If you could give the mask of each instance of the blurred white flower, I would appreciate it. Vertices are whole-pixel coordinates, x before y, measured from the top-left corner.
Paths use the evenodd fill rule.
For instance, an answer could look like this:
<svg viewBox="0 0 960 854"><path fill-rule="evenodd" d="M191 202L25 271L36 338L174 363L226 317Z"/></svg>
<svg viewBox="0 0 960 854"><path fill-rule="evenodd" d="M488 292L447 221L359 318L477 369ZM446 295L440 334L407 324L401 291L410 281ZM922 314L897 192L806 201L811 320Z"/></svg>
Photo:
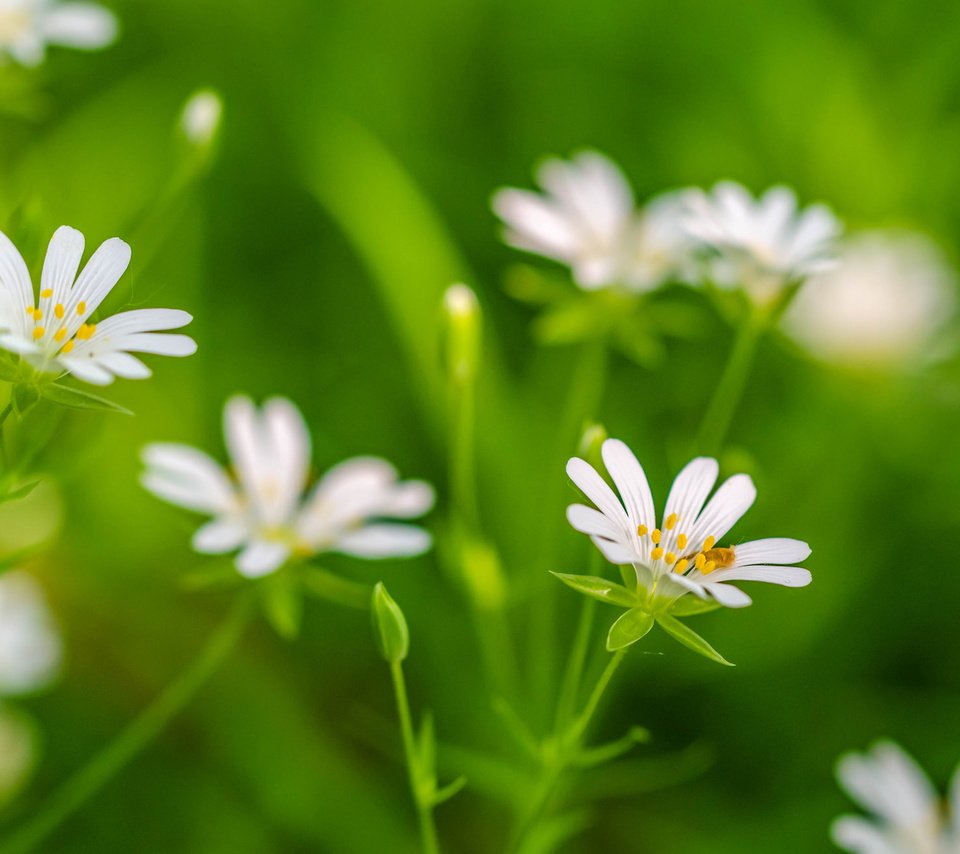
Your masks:
<svg viewBox="0 0 960 854"><path fill-rule="evenodd" d="M299 411L288 399L272 398L259 411L246 396L229 399L224 411L224 430L235 479L203 451L179 444L153 444L146 447L143 456L147 468L141 480L145 488L168 502L215 517L195 533L192 546L199 552L218 554L241 549L235 564L241 574L255 578L278 570L291 556L307 556L326 551L336 551L365 558L414 556L428 550L432 542L429 534L421 528L379 520L416 518L433 506L434 490L423 481L399 481L396 470L386 461L372 457L351 458L332 469L305 495L310 467L310 435Z"/></svg>
<svg viewBox="0 0 960 854"><path fill-rule="evenodd" d="M0 575L0 697L28 693L46 686L55 676L60 666L62 651L59 635L48 610L40 586L29 576L17 570Z"/></svg>
<svg viewBox="0 0 960 854"><path fill-rule="evenodd" d="M773 187L756 200L743 186L733 182L720 182L709 193L699 190L690 191L685 198L684 226L692 237L714 250L718 254L711 266L712 277L721 287L741 287L758 302L766 302L776 297L787 283L801 280L830 266L835 252L834 244L841 231L840 223L825 205L813 205L800 211L793 191L783 186Z"/></svg>
<svg viewBox="0 0 960 854"><path fill-rule="evenodd" d="M86 50L94 50L107 46L115 40L118 28L115 16L103 7L90 2L57 2L53 0L0 0L0 55L5 54L24 65L33 66L43 62L47 45L58 45Z"/></svg>
<svg viewBox="0 0 960 854"><path fill-rule="evenodd" d="M210 144L218 131L222 116L223 108L222 100L218 93L211 89L202 89L193 94L186 102L181 113L180 126L187 140L196 146L205 146Z"/></svg>
<svg viewBox="0 0 960 854"><path fill-rule="evenodd" d="M584 460L574 457L567 463L567 475L598 509L577 503L567 508L567 519L575 529L588 535L610 563L634 566L640 588L652 599L670 601L690 591L702 599L710 597L729 608L751 605L751 598L729 581L757 581L802 588L812 580L808 569L785 565L805 560L811 552L806 542L784 538L758 540L724 548L716 544L748 510L757 495L751 477L740 473L727 479L707 503L719 473L718 462L711 458L695 458L678 474L672 486L659 528L652 496L643 468L629 448L620 440L606 439L601 448L603 461L620 494L620 500L600 474Z"/></svg>
<svg viewBox="0 0 960 854"><path fill-rule="evenodd" d="M36 761L36 738L35 729L27 717L11 707L0 703L0 806L4 805L21 789Z"/></svg>
<svg viewBox="0 0 960 854"><path fill-rule="evenodd" d="M80 231L61 225L51 239L42 270L39 297L35 297L28 269L17 248L0 232L0 348L19 354L41 372L69 372L82 380L97 385L109 385L116 376L133 379L148 378L152 371L131 352L187 357L196 351L195 341L184 334L157 334L186 325L193 319L187 312L169 309L140 309L119 313L97 324L90 320L127 268L131 255L130 247L117 237L107 240L96 250L78 276L85 241Z"/></svg>
<svg viewBox="0 0 960 854"><path fill-rule="evenodd" d="M865 364L903 362L920 355L947 323L955 306L957 275L934 242L922 234L899 231L873 231L855 235L842 246L838 265L829 271L815 275L801 288L784 317L784 330L813 354L828 361Z"/></svg>
<svg viewBox="0 0 960 854"><path fill-rule="evenodd" d="M954 775L947 804L942 807L938 794L921 768L897 744L883 740L864 753L849 753L840 758L836 771L840 784L847 793L873 815L873 820L857 816L842 816L835 821L831 829L832 840L841 849L858 854L958 854L960 850L960 768Z"/></svg>

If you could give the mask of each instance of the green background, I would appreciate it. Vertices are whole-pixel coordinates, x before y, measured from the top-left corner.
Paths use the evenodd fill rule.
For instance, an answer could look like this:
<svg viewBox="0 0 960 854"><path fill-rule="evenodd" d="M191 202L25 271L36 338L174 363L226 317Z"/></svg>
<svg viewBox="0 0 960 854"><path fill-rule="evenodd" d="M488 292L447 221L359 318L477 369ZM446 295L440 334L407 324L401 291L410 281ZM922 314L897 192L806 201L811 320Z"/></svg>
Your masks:
<svg viewBox="0 0 960 854"><path fill-rule="evenodd" d="M137 485L139 447L152 440L188 441L222 456L219 415L228 394L289 395L312 426L317 470L357 453L375 453L438 485L441 500L428 525L442 537L447 503L437 309L444 286L461 277L475 287L485 310L487 359L478 411L482 512L511 584L510 626L522 670L511 699L536 729L546 720L581 602L545 571L589 572L590 543L566 528L561 509L575 494L562 473L579 421L562 413L587 347L539 347L530 331L536 311L505 296L504 274L520 257L500 243L488 196L500 184L527 186L536 159L594 145L621 163L641 195L731 177L757 190L783 180L807 200L826 199L850 226L909 225L930 231L955 252L960 220L960 18L937 3L788 0L627 2L247 2L170 0L116 4L124 29L118 45L97 55L54 49L38 71L4 68L0 179L3 220L37 274L48 234L65 222L85 232L89 249L113 234L131 238L134 259L114 303L189 309L200 352L186 360L151 358L153 380L118 383L109 393L137 415L70 414L45 458L50 485L0 518L0 542L12 550L27 533L63 518L46 551L29 563L48 590L69 651L61 681L23 704L42 726L45 749L34 782L8 814L22 817L145 705L187 663L229 605L229 592L184 593L178 579L204 565L188 548L195 519L150 497ZM960 661L956 649L960 364L954 359L909 375L851 374L815 365L775 336L765 341L721 463L726 473L747 469L758 483L758 501L735 537L796 536L811 542L814 583L805 591L752 586L753 608L698 617L694 625L739 667L721 669L654 632L628 657L595 730L599 739L643 724L653 739L616 765L583 775L570 800L591 805L584 828L561 851L713 852L829 850L828 822L850 806L831 777L836 756L885 735L901 740L942 787L960 755ZM386 666L377 658L366 614L310 600L299 640L284 643L262 621L177 723L50 839L49 852L349 852L418 850ZM524 787L528 771L495 718L463 592L435 555L409 561L324 560L324 565L363 583L383 579L411 623L409 681L414 708L435 710L444 780L466 771L469 787L437 812L448 852L500 851L510 812L494 789ZM614 355L596 417L638 452L660 501L684 460L733 335L700 297L676 293L684 336L667 338L665 359L647 369ZM218 156L207 176L170 207L151 209L177 167L176 112L194 88L210 85L226 103ZM534 621L535 602L546 596L558 607L552 632ZM469 767L462 746L498 759L487 774ZM597 631L592 668L602 665L602 632Z"/></svg>

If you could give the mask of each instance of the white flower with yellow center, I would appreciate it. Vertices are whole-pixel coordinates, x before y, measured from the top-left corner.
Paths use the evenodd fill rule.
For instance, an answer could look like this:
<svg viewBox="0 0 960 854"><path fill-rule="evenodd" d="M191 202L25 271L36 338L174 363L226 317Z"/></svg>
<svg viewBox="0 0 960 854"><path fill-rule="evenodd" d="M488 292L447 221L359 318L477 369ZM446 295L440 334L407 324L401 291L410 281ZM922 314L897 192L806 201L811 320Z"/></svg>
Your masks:
<svg viewBox="0 0 960 854"><path fill-rule="evenodd" d="M956 307L957 275L937 245L923 234L900 231L869 231L854 236L842 246L837 267L808 279L792 302L783 319L784 330L816 356L827 361L861 365L905 362L922 356L930 350L952 318Z"/></svg>
<svg viewBox="0 0 960 854"><path fill-rule="evenodd" d="M638 590L645 595L644 607L659 611L688 592L732 608L751 605L751 597L729 582L757 581L802 588L811 582L809 570L789 565L806 559L811 551L804 541L777 537L722 547L720 541L753 503L757 493L749 475L732 475L707 502L720 470L715 458L694 458L676 477L667 499L665 510L658 525L653 499L643 468L628 447L619 440L609 439L602 444L602 459L620 494L620 500L597 471L583 459L573 458L566 464L569 477L598 509L577 503L567 508L567 519L575 529L588 535L609 561L618 565L632 565L636 573Z"/></svg>
<svg viewBox="0 0 960 854"><path fill-rule="evenodd" d="M88 2L57 2L53 0L0 0L0 55L6 54L23 65L32 66L43 62L47 45L57 45L86 50L95 50L111 44L117 36L117 21L113 14L99 5Z"/></svg>
<svg viewBox="0 0 960 854"><path fill-rule="evenodd" d="M431 535L419 527L382 520L409 519L424 515L434 503L434 489L422 481L399 481L396 470L384 460L371 457L352 458L331 469L305 494L310 471L310 435L299 411L288 399L272 398L259 411L247 397L234 397L227 402L224 414L224 431L234 477L204 452L179 444L152 444L143 451L146 469L141 482L149 491L168 502L215 517L195 533L192 546L201 553L221 554L241 549L235 564L241 574L254 578L276 571L293 556L305 557L329 550L365 558L410 557L430 549Z"/></svg>
<svg viewBox="0 0 960 854"><path fill-rule="evenodd" d="M756 199L741 185L730 181L718 183L710 193L699 190L691 191L686 197L685 227L692 237L714 250L718 256L712 266L712 276L720 286L741 287L756 300L763 302L776 298L785 284L802 280L831 266L841 225L828 207L818 204L799 210L794 192L785 186L773 187Z"/></svg>
<svg viewBox="0 0 960 854"><path fill-rule="evenodd" d="M842 816L835 821L831 829L832 840L842 849L857 854L960 854L960 767L954 774L947 803L942 806L937 792L924 772L900 747L890 741L881 741L864 754L850 753L840 758L836 771L839 782L848 794L874 816L873 820L857 816Z"/></svg>
<svg viewBox="0 0 960 854"><path fill-rule="evenodd" d="M16 353L41 372L60 373L65 371L90 384L109 385L116 376L133 379L149 378L151 370L131 352L187 357L197 350L194 340L184 334L165 334L166 330L181 328L193 319L187 312L173 309L139 309L119 313L95 323L92 316L126 270L131 258L130 246L118 238L108 239L96 250L78 276L85 240L78 230L62 225L51 238L42 270L39 294L35 295L26 264L13 243L0 232L0 348Z"/></svg>
<svg viewBox="0 0 960 854"><path fill-rule="evenodd" d="M44 687L53 679L59 669L62 651L60 639L39 586L30 576L17 570L0 575L0 697L12 696L29 693Z"/></svg>

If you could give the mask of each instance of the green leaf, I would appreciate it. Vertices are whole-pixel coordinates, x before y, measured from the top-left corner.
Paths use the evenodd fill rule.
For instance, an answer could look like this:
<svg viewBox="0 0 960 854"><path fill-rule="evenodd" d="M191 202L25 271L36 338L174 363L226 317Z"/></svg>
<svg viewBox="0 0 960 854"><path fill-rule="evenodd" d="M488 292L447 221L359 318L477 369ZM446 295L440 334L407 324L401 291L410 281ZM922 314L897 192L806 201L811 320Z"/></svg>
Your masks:
<svg viewBox="0 0 960 854"><path fill-rule="evenodd" d="M286 640L292 640L298 636L302 620L302 600L300 588L294 575L288 572L281 572L268 579L265 584L263 604L266 618L277 633Z"/></svg>
<svg viewBox="0 0 960 854"><path fill-rule="evenodd" d="M19 364L4 356L0 356L0 380L13 383L16 382L22 378Z"/></svg>
<svg viewBox="0 0 960 854"><path fill-rule="evenodd" d="M703 600L692 594L687 594L674 602L670 607L666 609L669 614L673 616L691 616L710 612L718 609L722 607L716 600L711 599Z"/></svg>
<svg viewBox="0 0 960 854"><path fill-rule="evenodd" d="M596 599L626 608L635 608L638 598L625 587L600 577L565 574L552 572L555 576L568 586L581 593Z"/></svg>
<svg viewBox="0 0 960 854"><path fill-rule="evenodd" d="M375 638L381 654L387 662L398 663L405 659L409 651L409 630L402 611L386 590L382 582L378 582L374 588L372 596L372 612Z"/></svg>
<svg viewBox="0 0 960 854"><path fill-rule="evenodd" d="M133 414L130 410L114 402L107 399L76 388L66 386L53 382L41 387L40 392L44 398L61 405L76 408L116 412L128 415Z"/></svg>
<svg viewBox="0 0 960 854"><path fill-rule="evenodd" d="M42 482L38 480L29 483L0 496L0 503L18 500L26 497Z"/></svg>
<svg viewBox="0 0 960 854"><path fill-rule="evenodd" d="M667 614L658 614L655 621L669 634L681 643L696 652L718 663L728 666L736 666L728 661L698 634L675 618Z"/></svg>
<svg viewBox="0 0 960 854"><path fill-rule="evenodd" d="M648 633L654 624L654 617L640 608L633 608L620 616L616 622L612 625L608 634L606 646L609 651L614 651L622 649L638 641Z"/></svg>
<svg viewBox="0 0 960 854"><path fill-rule="evenodd" d="M320 567L312 566L303 566L300 572L301 579L305 591L313 596L341 606L363 610L367 610L371 601L372 588L368 585L342 578Z"/></svg>
<svg viewBox="0 0 960 854"><path fill-rule="evenodd" d="M650 738L650 731L644 728L634 726L623 737L608 743L579 751L574 758L574 762L578 767L587 768L606 763L618 758L633 749L636 745L647 743Z"/></svg>
<svg viewBox="0 0 960 854"><path fill-rule="evenodd" d="M209 589L224 589L244 584L245 580L236 569L232 562L219 561L213 566L208 566L202 569L187 573L180 580L180 585L183 589L191 592Z"/></svg>
<svg viewBox="0 0 960 854"><path fill-rule="evenodd" d="M39 399L39 393L36 387L29 383L19 383L13 386L11 400L18 415L21 415L31 408Z"/></svg>
<svg viewBox="0 0 960 854"><path fill-rule="evenodd" d="M418 738L418 748L420 768L421 773L433 778L436 770L436 743L433 714L426 712L423 717Z"/></svg>
<svg viewBox="0 0 960 854"><path fill-rule="evenodd" d="M467 777L462 775L453 781L435 792L432 798L432 805L437 806L449 800L461 791L467 783Z"/></svg>

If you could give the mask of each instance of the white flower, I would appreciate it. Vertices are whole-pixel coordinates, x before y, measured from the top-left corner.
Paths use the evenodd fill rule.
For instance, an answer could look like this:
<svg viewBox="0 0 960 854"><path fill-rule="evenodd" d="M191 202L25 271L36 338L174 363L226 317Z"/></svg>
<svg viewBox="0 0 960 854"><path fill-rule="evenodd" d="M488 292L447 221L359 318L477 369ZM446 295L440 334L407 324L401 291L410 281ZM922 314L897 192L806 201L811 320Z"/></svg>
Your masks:
<svg viewBox="0 0 960 854"><path fill-rule="evenodd" d="M649 291L669 281L692 282L697 278L698 266L694 251L699 247L684 225L684 218L691 191L684 189L665 193L651 199L637 212L634 226L626 242L622 278L627 287L635 291Z"/></svg>
<svg viewBox="0 0 960 854"><path fill-rule="evenodd" d="M718 285L730 287L742 287L757 300L764 301L776 296L784 284L803 279L830 266L834 250L833 245L841 230L840 224L826 205L814 205L800 211L793 191L783 186L773 187L756 200L743 186L733 182L720 182L709 192L691 191L686 198L687 211L683 221L691 236L719 253L711 270Z"/></svg>
<svg viewBox="0 0 960 854"><path fill-rule="evenodd" d="M100 246L77 276L84 249L84 238L80 231L61 225L51 239L42 270L39 297L35 297L28 269L17 248L0 232L0 348L17 353L42 372L69 372L87 383L109 385L116 376L133 379L148 378L152 371L130 352L185 356L196 352L196 343L184 334L156 334L186 325L193 319L187 312L169 309L138 309L120 313L93 324L92 316L126 270L132 254L129 246L118 238L111 238Z"/></svg>
<svg viewBox="0 0 960 854"><path fill-rule="evenodd" d="M185 103L180 118L180 126L187 140L196 146L206 146L212 141L217 132L222 118L223 106L222 100L216 91L209 89L202 89L193 94Z"/></svg>
<svg viewBox="0 0 960 854"><path fill-rule="evenodd" d="M263 576L280 568L291 556L305 556L332 550L364 558L414 556L429 549L431 536L421 528L379 520L416 518L427 512L434 503L433 489L423 481L399 481L395 469L384 460L366 456L350 459L331 469L304 495L310 468L310 435L299 411L288 399L272 398L259 411L247 397L234 397L227 402L224 414L224 432L235 478L205 453L191 447L174 444L152 444L142 454L147 468L141 480L146 489L168 502L215 517L195 533L192 546L199 552L218 554L241 549L235 565L247 577Z"/></svg>
<svg viewBox="0 0 960 854"><path fill-rule="evenodd" d="M842 247L838 265L833 269L812 277L797 294L784 318L784 330L815 355L828 361L864 364L902 362L920 355L946 325L954 310L957 276L935 243L922 234L902 231L871 231L854 236Z"/></svg>
<svg viewBox="0 0 960 854"><path fill-rule="evenodd" d="M23 694L42 688L52 680L59 669L62 651L60 639L46 605L41 589L31 577L19 571L11 571L0 576L0 697Z"/></svg>
<svg viewBox="0 0 960 854"><path fill-rule="evenodd" d="M577 503L567 508L567 519L576 530L588 534L607 559L617 565L634 565L640 590L646 592L649 605L664 606L689 591L703 599L710 597L727 607L743 607L752 603L750 597L729 581L760 581L792 587L806 586L812 580L808 569L785 565L805 560L811 552L806 542L783 538L764 539L724 548L717 544L752 505L757 493L750 477L741 473L728 478L707 503L720 471L715 458L695 458L677 475L669 494L659 527L653 500L643 468L630 450L621 440L607 439L601 449L603 461L620 494L622 502L595 469L582 459L572 458L567 465L568 476L598 509Z"/></svg>
<svg viewBox="0 0 960 854"><path fill-rule="evenodd" d="M117 36L117 21L113 14L99 5L87 2L71 2L59 3L54 0L0 0L0 55L5 53L23 65L32 66L43 62L47 45L59 45L86 50L95 50L111 44Z"/></svg>
<svg viewBox="0 0 960 854"><path fill-rule="evenodd" d="M836 771L839 782L849 795L874 816L875 820L854 816L842 816L835 821L831 829L832 838L838 847L857 854L958 854L960 850L960 768L955 772L946 809L941 808L937 792L921 768L897 745L887 740L874 745L871 751L862 754L850 753L840 758Z"/></svg>
<svg viewBox="0 0 960 854"><path fill-rule="evenodd" d="M10 706L0 703L0 808L7 803L22 787L36 760L36 739L34 727L25 716Z"/></svg>

